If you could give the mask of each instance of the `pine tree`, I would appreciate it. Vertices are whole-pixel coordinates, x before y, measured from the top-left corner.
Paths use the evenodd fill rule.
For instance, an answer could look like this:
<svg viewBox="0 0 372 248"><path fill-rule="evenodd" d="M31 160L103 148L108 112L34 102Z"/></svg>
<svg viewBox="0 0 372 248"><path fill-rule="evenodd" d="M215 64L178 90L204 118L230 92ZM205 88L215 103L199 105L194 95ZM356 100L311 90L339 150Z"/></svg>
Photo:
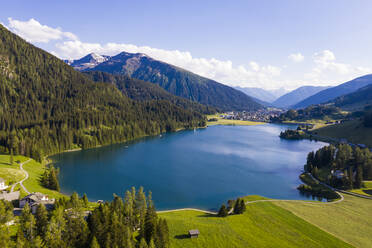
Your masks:
<svg viewBox="0 0 372 248"><path fill-rule="evenodd" d="M36 235L36 224L35 219L31 212L31 210L28 204L26 204L23 209L20 218L20 228L22 231L24 236L28 241L32 241Z"/></svg>
<svg viewBox="0 0 372 248"><path fill-rule="evenodd" d="M235 203L233 212L235 213L233 214L240 214L241 212L240 198L238 198Z"/></svg>
<svg viewBox="0 0 372 248"><path fill-rule="evenodd" d="M11 247L11 239L10 234L8 228L5 227L5 225L1 225L0 223L0 247L5 247L3 248Z"/></svg>
<svg viewBox="0 0 372 248"><path fill-rule="evenodd" d="M241 213L244 213L246 210L246 205L244 201L244 199L241 199L240 203L240 207Z"/></svg>
<svg viewBox="0 0 372 248"><path fill-rule="evenodd" d="M89 201L87 196L84 192L82 199L84 203L84 207L88 207L89 203Z"/></svg>
<svg viewBox="0 0 372 248"><path fill-rule="evenodd" d="M43 204L39 204L35 215L36 223L36 227L37 235L38 235L42 238L44 238L45 237L48 223L48 214L46 209L44 205Z"/></svg>
<svg viewBox="0 0 372 248"><path fill-rule="evenodd" d="M219 217L225 217L229 214L228 213L226 206L223 204L220 208L218 214Z"/></svg>
<svg viewBox="0 0 372 248"><path fill-rule="evenodd" d="M144 238L143 237L140 241L139 248L148 248L148 246Z"/></svg>
<svg viewBox="0 0 372 248"><path fill-rule="evenodd" d="M355 184L355 188L359 189L360 188L362 187L363 181L363 170L361 165L359 165L358 167L357 165L356 173Z"/></svg>
<svg viewBox="0 0 372 248"><path fill-rule="evenodd" d="M95 236L94 235L90 245L90 248L100 248L100 246Z"/></svg>

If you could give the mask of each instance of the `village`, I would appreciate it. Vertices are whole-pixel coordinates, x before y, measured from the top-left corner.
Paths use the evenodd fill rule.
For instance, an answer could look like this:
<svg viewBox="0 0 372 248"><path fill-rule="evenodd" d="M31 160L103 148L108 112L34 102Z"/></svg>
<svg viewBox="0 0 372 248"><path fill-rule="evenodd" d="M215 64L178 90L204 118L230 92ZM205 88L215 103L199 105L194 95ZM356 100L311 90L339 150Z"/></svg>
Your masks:
<svg viewBox="0 0 372 248"><path fill-rule="evenodd" d="M235 111L227 112L220 115L221 118L231 120L253 121L260 122L270 122L271 119L275 117L279 117L284 111L284 110L277 108L265 108L267 109L262 109L255 111L243 111L239 112Z"/></svg>

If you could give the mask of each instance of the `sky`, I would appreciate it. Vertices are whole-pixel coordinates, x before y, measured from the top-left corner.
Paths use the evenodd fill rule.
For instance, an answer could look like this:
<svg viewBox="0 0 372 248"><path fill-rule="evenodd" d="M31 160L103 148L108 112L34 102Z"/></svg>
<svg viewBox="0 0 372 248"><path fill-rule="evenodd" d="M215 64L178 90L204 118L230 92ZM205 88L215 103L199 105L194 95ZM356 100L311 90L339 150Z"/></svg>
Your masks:
<svg viewBox="0 0 372 248"><path fill-rule="evenodd" d="M63 59L76 59L93 52L106 55L114 55L123 51L145 53L154 58L186 69L230 86L255 87L270 89L284 88L290 90L303 85L317 85L321 86L336 85L366 74L372 73L372 24L371 20L372 0L247 0L215 1L205 0L201 1L141 0L136 1L116 0L68 0L60 1L38 0L2 0L0 15L0 23L29 42Z"/></svg>

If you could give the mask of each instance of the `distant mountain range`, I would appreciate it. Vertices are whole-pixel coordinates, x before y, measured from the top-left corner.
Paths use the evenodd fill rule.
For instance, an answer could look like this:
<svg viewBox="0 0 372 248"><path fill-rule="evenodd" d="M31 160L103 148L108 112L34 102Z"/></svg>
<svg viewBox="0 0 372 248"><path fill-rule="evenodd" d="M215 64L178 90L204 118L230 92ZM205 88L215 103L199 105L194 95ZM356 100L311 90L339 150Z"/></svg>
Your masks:
<svg viewBox="0 0 372 248"><path fill-rule="evenodd" d="M65 61L77 70L86 72L89 71L99 71L106 72L117 75L124 75L156 84L173 94L205 105L212 106L224 111L233 110L241 111L244 110L256 110L264 107L255 101L250 97L240 91L207 78L198 75L186 70L164 62L156 60L142 53L131 53L123 52L115 56L99 56L95 54L90 54L78 60Z"/></svg>
<svg viewBox="0 0 372 248"><path fill-rule="evenodd" d="M348 94L352 93L363 87L368 86L366 85L372 84L372 74L369 74L352 80L334 87L329 88L321 91L313 95L294 105L293 107L298 109L299 108L304 108L311 105L315 104L319 104L328 102L338 97Z"/></svg>
<svg viewBox="0 0 372 248"><path fill-rule="evenodd" d="M251 87L240 87L238 86L233 88L241 91L249 96L253 97L260 100L261 101L265 102L270 103L276 100L280 95L280 94L277 90L273 91L266 90L261 88ZM285 91L280 91L284 93L283 94L287 92Z"/></svg>
<svg viewBox="0 0 372 248"><path fill-rule="evenodd" d="M330 87L316 86L302 86L280 97L272 103L273 106L283 108L287 108L298 103L303 100L319 92L328 88Z"/></svg>

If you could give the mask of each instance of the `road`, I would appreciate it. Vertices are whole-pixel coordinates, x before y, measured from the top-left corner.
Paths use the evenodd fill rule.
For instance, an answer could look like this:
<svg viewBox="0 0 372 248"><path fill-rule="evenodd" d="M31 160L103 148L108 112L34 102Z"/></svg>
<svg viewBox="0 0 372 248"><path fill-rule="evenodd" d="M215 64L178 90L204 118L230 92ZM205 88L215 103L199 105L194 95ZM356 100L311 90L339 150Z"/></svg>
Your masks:
<svg viewBox="0 0 372 248"><path fill-rule="evenodd" d="M20 169L25 173L25 177L20 181L12 185L11 192L13 192L16 185L19 184L20 184L23 190L28 194L30 194L30 193L23 184L24 181L28 179L29 175L27 171L23 169L23 165L31 161L31 159L28 160L22 163L20 163Z"/></svg>

